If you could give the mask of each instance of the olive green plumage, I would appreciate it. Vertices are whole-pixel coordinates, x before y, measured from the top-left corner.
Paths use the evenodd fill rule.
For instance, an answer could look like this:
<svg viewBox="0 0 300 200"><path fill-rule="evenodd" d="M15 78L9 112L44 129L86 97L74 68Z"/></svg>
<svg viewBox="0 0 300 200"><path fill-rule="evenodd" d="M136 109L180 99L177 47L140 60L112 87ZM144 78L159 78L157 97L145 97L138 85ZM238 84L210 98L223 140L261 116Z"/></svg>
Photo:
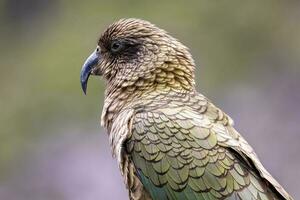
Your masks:
<svg viewBox="0 0 300 200"><path fill-rule="evenodd" d="M274 188L268 187L266 181L261 178L254 168L236 152L235 146L239 137L235 130L229 126L229 120L222 112L212 105L202 96L196 93L184 94L178 94L155 97L149 106L145 104L144 108L136 113L133 120L132 130L132 134L127 145L127 151L132 157L134 164L137 169L140 179L154 199L221 199L225 198L238 199L279 199L280 195L276 194Z"/></svg>
<svg viewBox="0 0 300 200"><path fill-rule="evenodd" d="M107 86L101 123L108 131L113 154L117 157L120 169L129 192L129 198L133 200L170 200L235 199L250 200L293 199L264 168L251 147L233 127L233 120L202 95L196 92L194 80L194 62L187 48L164 31L146 21L135 19L123 19L109 26L99 39L97 50L88 59L82 69L81 79L84 92L89 75L103 75L107 82Z"/></svg>

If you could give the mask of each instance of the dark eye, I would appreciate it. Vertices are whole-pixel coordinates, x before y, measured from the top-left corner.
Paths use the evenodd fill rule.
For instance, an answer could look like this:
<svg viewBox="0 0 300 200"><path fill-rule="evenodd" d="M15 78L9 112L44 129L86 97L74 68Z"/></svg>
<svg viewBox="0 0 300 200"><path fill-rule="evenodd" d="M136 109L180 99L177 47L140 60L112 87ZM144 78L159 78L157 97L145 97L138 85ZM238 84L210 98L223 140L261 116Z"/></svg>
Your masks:
<svg viewBox="0 0 300 200"><path fill-rule="evenodd" d="M123 44L121 42L117 41L113 41L111 44L111 51L115 53L119 51L123 48Z"/></svg>

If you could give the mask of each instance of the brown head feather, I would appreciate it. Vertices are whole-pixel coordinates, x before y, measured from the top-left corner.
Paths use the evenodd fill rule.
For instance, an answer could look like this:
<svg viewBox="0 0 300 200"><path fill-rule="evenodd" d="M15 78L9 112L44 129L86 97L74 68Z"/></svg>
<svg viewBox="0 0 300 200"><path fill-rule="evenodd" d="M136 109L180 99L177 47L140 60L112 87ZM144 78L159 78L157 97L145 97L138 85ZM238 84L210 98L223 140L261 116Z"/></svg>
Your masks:
<svg viewBox="0 0 300 200"><path fill-rule="evenodd" d="M187 47L171 36L165 31L146 21L138 19L121 19L108 27L100 37L98 44L101 50L102 60L94 72L95 74L100 73L109 81L109 87L114 90L117 88L122 88L130 86L134 86L138 89L145 89L162 86L182 90L194 90L194 62L189 52ZM112 51L112 47L116 42L120 45L122 45L120 50L116 52Z"/></svg>

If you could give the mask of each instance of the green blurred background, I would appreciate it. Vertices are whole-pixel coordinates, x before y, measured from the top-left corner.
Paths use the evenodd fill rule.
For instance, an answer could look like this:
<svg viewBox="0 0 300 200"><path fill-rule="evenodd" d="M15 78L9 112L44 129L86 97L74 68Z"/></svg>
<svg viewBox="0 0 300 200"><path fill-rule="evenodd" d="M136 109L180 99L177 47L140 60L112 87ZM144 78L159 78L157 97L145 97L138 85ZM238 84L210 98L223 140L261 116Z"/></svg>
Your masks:
<svg viewBox="0 0 300 200"><path fill-rule="evenodd" d="M81 66L85 59L95 47L98 37L107 25L120 18L132 17L146 19L166 30L190 48L197 65L197 88L211 99L235 120L236 127L256 150L264 165L296 199L300 199L299 183L300 175L299 143L300 139L300 88L300 1L283 1L276 0L228 1L141 1L117 1L3 0L0 3L0 193L0 199L19 200L65 200L128 199L116 162L111 156L107 135L99 124L103 100L104 82L93 76L90 81L88 95L84 96L80 89L79 76Z"/></svg>

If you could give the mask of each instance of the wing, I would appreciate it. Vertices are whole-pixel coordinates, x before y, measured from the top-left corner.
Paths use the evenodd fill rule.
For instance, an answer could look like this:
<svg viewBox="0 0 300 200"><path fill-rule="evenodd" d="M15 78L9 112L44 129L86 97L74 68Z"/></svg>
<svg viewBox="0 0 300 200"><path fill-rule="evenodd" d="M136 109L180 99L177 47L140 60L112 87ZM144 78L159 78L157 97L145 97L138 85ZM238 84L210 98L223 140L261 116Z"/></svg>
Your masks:
<svg viewBox="0 0 300 200"><path fill-rule="evenodd" d="M136 114L133 120L131 135L127 144L127 149L132 158L134 164L139 178L146 189L151 195L153 199L185 199L190 200L201 199L283 199L281 198L291 199L278 183L270 176L260 163L257 158L252 149L244 139L231 127L217 122L212 122L208 115L202 115L188 108L180 107L171 109L167 108L154 111L144 111ZM271 183L272 187L268 187Z"/></svg>

